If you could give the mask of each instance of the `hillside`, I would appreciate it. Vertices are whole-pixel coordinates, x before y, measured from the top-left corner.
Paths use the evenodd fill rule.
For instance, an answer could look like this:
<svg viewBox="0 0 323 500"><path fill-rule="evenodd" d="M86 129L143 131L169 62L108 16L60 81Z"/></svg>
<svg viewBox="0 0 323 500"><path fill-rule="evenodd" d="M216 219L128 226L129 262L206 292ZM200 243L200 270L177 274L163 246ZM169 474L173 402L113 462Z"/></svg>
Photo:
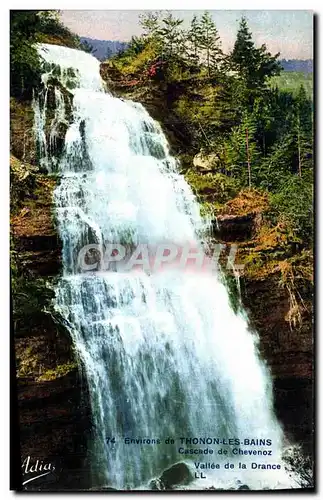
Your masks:
<svg viewBox="0 0 323 500"><path fill-rule="evenodd" d="M313 71L313 60L311 59L302 60L298 59L289 59L291 60L282 59L280 62L285 72L291 72L312 73Z"/></svg>
<svg viewBox="0 0 323 500"><path fill-rule="evenodd" d="M309 73L302 72L284 71L278 76L273 76L270 82L272 88L277 85L279 89L284 91L291 92L294 96L297 92L302 84L309 98L313 99L313 73L307 72Z"/></svg>
<svg viewBox="0 0 323 500"><path fill-rule="evenodd" d="M80 37L81 44L85 42L94 48L91 52L95 57L101 61L108 59L119 52L125 50L128 44L126 42L107 40L101 40L85 37Z"/></svg>

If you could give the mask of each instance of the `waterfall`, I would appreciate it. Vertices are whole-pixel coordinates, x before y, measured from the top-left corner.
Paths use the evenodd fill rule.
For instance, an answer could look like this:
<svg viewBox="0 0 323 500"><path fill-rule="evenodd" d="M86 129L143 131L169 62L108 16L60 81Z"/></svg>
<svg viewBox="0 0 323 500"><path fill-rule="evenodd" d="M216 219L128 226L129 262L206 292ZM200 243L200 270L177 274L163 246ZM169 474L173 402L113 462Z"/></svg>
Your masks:
<svg viewBox="0 0 323 500"><path fill-rule="evenodd" d="M192 191L177 170L177 161L170 155L168 143L160 127L140 104L115 98L106 90L99 74L99 61L84 52L57 46L43 44L38 49L45 61L43 80L45 94L47 83L53 74L73 96L72 116L66 133L64 149L56 168L60 179L54 194L54 208L63 245L63 272L56 287L55 307L69 329L77 354L83 365L88 383L93 425L93 436L89 448L94 488L109 486L120 489L145 488L167 468L178 462L186 462L194 473L199 472L194 462L213 462L221 467L207 472L207 479L195 479L187 488L202 489L212 486L228 489L242 483L254 489L291 487L291 481L284 470L282 455L284 439L282 430L274 415L271 377L265 364L259 357L257 335L249 331L245 314L232 311L227 290L219 274L196 269L191 265L184 269L174 265L155 272L138 265L132 270L99 268L85 272L80 269L79 256L84 245L93 245L103 252L113 244L122 244L131 250L142 244L152 249L169 242L179 248L187 246L201 252L207 229ZM35 131L44 153L46 99L35 98ZM64 103L58 88L55 116L52 122L51 138L65 114ZM281 470L252 470L251 463L281 464ZM213 449L213 454L182 454L181 449ZM266 451L261 456L234 454L231 449ZM185 438L211 439L213 444L186 444ZM262 440L259 444L244 444L253 439ZM235 465L233 470L224 467L227 462ZM239 469L239 462L247 465L246 469ZM241 443L228 445L229 439Z"/></svg>

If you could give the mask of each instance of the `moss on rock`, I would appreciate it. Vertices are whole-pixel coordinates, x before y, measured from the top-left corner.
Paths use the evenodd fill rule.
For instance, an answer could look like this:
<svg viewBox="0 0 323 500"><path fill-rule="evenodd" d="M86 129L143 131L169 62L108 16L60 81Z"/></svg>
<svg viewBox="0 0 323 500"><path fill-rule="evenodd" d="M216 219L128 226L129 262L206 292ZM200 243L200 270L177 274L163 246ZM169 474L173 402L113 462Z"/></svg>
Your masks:
<svg viewBox="0 0 323 500"><path fill-rule="evenodd" d="M36 165L36 145L34 135L34 113L30 101L19 101L12 97L10 100L10 149L13 155L18 159L27 164Z"/></svg>

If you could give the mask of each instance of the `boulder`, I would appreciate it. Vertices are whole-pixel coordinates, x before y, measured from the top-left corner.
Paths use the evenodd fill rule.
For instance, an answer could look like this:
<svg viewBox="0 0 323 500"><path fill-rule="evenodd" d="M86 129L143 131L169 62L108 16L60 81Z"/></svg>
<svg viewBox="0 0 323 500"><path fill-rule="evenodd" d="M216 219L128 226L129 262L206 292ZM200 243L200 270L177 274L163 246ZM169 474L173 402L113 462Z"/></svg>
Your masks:
<svg viewBox="0 0 323 500"><path fill-rule="evenodd" d="M201 171L206 172L211 172L214 168L215 165L217 161L217 158L215 154L203 155L200 151L198 154L194 156L193 160L193 164L195 168Z"/></svg>
<svg viewBox="0 0 323 500"><path fill-rule="evenodd" d="M191 471L187 464L180 462L176 464L165 470L159 478L160 488L165 490L172 489L177 486L182 485L187 485L193 480L193 476Z"/></svg>
<svg viewBox="0 0 323 500"><path fill-rule="evenodd" d="M253 237L254 230L257 226L259 222L260 214L254 213L250 213L243 215L231 215L229 214L219 215L216 219L213 224L215 234L219 237L221 241L229 242L230 241L243 241L248 240Z"/></svg>

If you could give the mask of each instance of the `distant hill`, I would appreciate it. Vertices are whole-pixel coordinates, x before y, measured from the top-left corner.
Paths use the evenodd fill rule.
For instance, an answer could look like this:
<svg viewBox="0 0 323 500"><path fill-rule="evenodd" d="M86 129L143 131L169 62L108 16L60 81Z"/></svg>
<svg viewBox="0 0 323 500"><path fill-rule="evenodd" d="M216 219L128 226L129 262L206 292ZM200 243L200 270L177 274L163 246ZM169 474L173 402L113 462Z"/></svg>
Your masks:
<svg viewBox="0 0 323 500"><path fill-rule="evenodd" d="M109 58L120 51L127 49L128 42L106 40L102 40L94 39L86 37L80 37L81 42L85 42L89 44L94 48L92 53L95 57L101 61L105 60ZM280 62L283 68L286 72L313 73L313 60L311 59L304 60L294 59L287 60L283 58Z"/></svg>
<svg viewBox="0 0 323 500"><path fill-rule="evenodd" d="M289 60L283 59L280 62L285 71L292 72L312 73L313 71L313 60L311 59L303 60L293 59Z"/></svg>
<svg viewBox="0 0 323 500"><path fill-rule="evenodd" d="M128 46L127 42L116 41L106 40L99 40L86 37L80 37L81 42L85 42L89 44L94 48L92 53L95 57L101 61L105 60L117 53L121 50L123 50Z"/></svg>

